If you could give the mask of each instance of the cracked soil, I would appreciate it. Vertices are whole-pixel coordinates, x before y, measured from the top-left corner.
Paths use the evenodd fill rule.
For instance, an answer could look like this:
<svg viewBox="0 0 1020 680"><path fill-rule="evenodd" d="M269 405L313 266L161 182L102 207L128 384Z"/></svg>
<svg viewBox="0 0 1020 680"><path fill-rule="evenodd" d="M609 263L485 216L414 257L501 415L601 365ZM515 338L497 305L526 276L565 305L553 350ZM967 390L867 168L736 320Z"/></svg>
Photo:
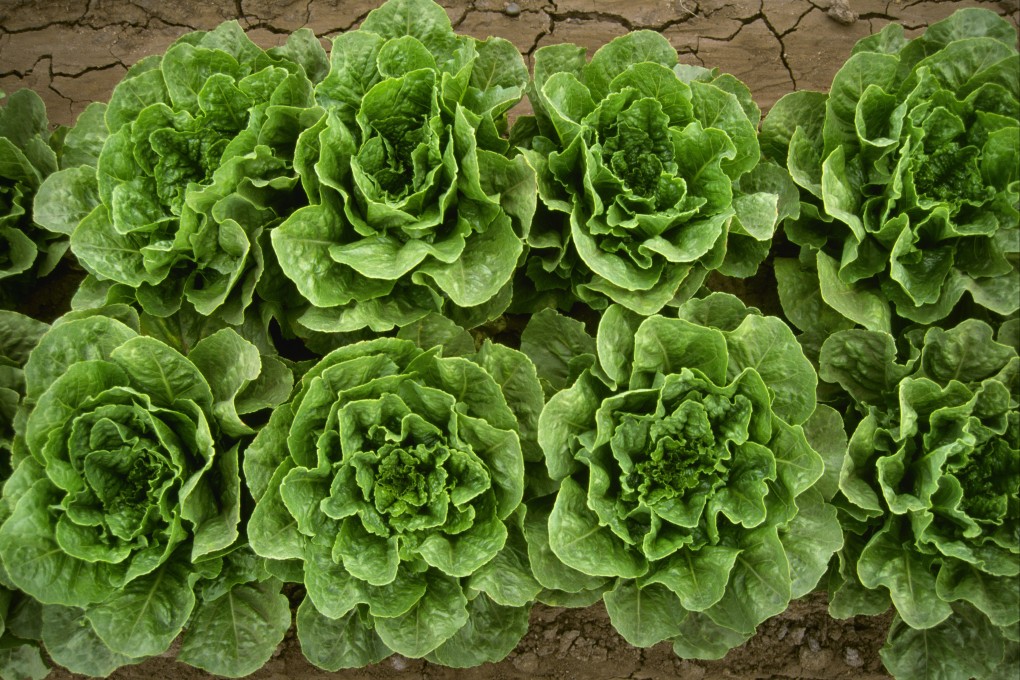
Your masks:
<svg viewBox="0 0 1020 680"><path fill-rule="evenodd" d="M796 89L825 90L857 40L896 20L904 24L912 35L962 7L983 5L1020 24L1020 0L515 0L441 0L457 30L483 39L491 34L511 40L529 60L539 46L572 41L592 51L615 37L636 29L658 30L672 42L684 61L722 69L743 79L766 111L780 96ZM330 674L317 670L304 661L292 629L270 662L251 677L261 680L352 679L504 680L534 678L590 680L636 680L748 678L886 679L878 653L889 623L888 616L837 621L827 617L824 595L815 594L759 627L759 635L717 662L679 660L666 642L648 649L632 648L614 632L602 605L576 611L535 607L527 636L505 661L465 671L394 656L376 666ZM146 55L162 52L178 37L189 30L210 29L225 20L236 19L262 47L282 44L291 30L308 26L324 41L359 24L381 0L0 0L0 89L10 92L22 87L34 88L45 99L52 124L71 124L90 101L106 100L128 66ZM116 680L174 679L193 680L210 677L164 656L115 672ZM50 675L55 680L76 677L59 670Z"/></svg>

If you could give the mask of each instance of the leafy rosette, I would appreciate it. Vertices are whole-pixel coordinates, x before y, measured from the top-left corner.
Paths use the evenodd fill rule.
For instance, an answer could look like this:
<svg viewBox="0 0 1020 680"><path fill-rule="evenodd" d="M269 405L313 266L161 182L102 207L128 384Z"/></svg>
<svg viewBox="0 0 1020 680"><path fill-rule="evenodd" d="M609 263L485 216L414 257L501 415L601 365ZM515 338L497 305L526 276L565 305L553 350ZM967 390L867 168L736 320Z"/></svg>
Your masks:
<svg viewBox="0 0 1020 680"><path fill-rule="evenodd" d="M328 67L324 50L308 29L293 33L285 46L264 51L250 40L236 22L228 22L209 32L190 32L176 41L163 55L147 57L134 65L116 88L95 133L105 140L93 165L57 175L41 189L37 205L44 209L46 227L71 234L71 250L93 277L131 297L148 313L165 318L186 303L202 315L216 315L231 324L241 324L246 310L261 296L278 303L279 281L266 281L266 295L255 292L267 267L268 232L305 201L292 161L298 135L322 114L312 98L313 79L320 80Z"/></svg>
<svg viewBox="0 0 1020 680"><path fill-rule="evenodd" d="M52 145L61 141L50 134L44 102L36 93L30 90L21 90L8 97L0 90L0 100L6 99L0 110L0 283L4 288L0 298L5 306L11 306L12 285L46 275L54 269L68 248L67 239L39 227L32 217L32 200L42 181L58 168L58 155Z"/></svg>
<svg viewBox="0 0 1020 680"><path fill-rule="evenodd" d="M245 454L245 478L257 503L248 528L251 544L258 554L274 560L307 590L297 615L298 633L305 656L318 666L331 670L374 663L394 652L460 668L500 659L511 651L526 631L530 606L540 588L531 575L522 530L525 459L538 457L533 431L543 398L532 363L521 352L487 342L479 352L464 356L440 356L440 346L426 351L404 339L384 338L348 345L329 354L305 374L291 402L277 409Z"/></svg>
<svg viewBox="0 0 1020 680"><path fill-rule="evenodd" d="M164 652L187 624L179 658L224 675L244 675L266 661L290 624L289 605L259 559L244 550L240 535L241 499L238 452L242 438L254 432L239 416L273 406L292 387L280 371L262 370L279 360L264 356L232 330L226 329L197 343L186 357L155 339L137 334L137 314L123 305L99 312L69 314L58 320L40 340L24 367L26 416L18 421L15 450L25 452L4 488L2 504L5 520L0 529L0 561L11 584L43 604L41 636L53 660L85 675L108 675L115 667Z"/></svg>
<svg viewBox="0 0 1020 680"><path fill-rule="evenodd" d="M680 318L640 317L615 304L605 311L595 339L596 357L576 358L589 364L570 386L551 396L540 417L538 437L551 478L560 484L548 516L548 531L529 533L529 549L536 554L551 553L562 562L561 574L549 579L536 568L536 578L548 587L577 580L577 574L612 579L611 589L602 596L614 626L632 645L649 646L668 639L681 657L718 658L753 635L756 626L814 588L842 539L835 508L827 504L817 484L823 473L823 459L807 441L803 426L814 421L816 375L789 328L779 318L762 316L731 296L719 293L681 305ZM540 515L549 503L539 498L528 506L529 518ZM542 356L535 359L541 376L548 364ZM536 316L532 324L548 323L549 316Z"/></svg>
<svg viewBox="0 0 1020 680"><path fill-rule="evenodd" d="M298 211L272 233L273 244L282 269L310 306L297 321L308 329L327 332L352 331L367 327L379 331L406 326L440 310L470 328L501 314L509 302L512 279L536 203L534 173L522 158L507 159L506 112L520 100L529 77L522 56L510 42L495 37L484 41L455 34L444 9L430 0L391 0L369 14L358 30L344 33L333 41L330 73L316 88L315 97L329 113L300 137L294 161L312 205Z"/></svg>
<svg viewBox="0 0 1020 680"><path fill-rule="evenodd" d="M24 366L32 350L49 327L49 325L18 313L9 311L0 311L0 480L6 479L17 461L12 459L15 423L25 392Z"/></svg>
<svg viewBox="0 0 1020 680"><path fill-rule="evenodd" d="M880 612L893 605L897 614L881 657L892 674L903 678L1014 677L1018 671L1020 601L1020 439L1018 325L1015 320L1002 326L997 341L986 322L970 319L947 331L936 328L911 334L906 360L897 361L897 347L890 335L865 329L836 332L821 348L821 378L838 383L858 401L861 417L852 435L839 479L839 502L847 540L829 585L831 611L837 617Z"/></svg>
<svg viewBox="0 0 1020 680"><path fill-rule="evenodd" d="M860 42L835 77L829 95L804 90L781 98L762 125L763 152L786 165L802 192L801 218L785 222L786 237L801 248L800 259L777 259L776 271L784 308L813 298L822 311L794 321L805 331L822 326L827 332L859 325L871 330L896 332L903 323L933 324L949 316L967 291L974 303L967 315L1012 314L1020 307L1020 213L1017 209L1020 198L1020 71L1016 28L988 10L965 9L929 27L922 36L907 41L897 23Z"/></svg>
<svg viewBox="0 0 1020 680"><path fill-rule="evenodd" d="M531 248L527 270L533 296L561 298L563 287L589 305L600 310L615 302L647 316L691 297L711 269L738 276L751 276L765 257L778 219L798 213L797 191L785 172L774 164L761 164L756 131L761 115L745 85L732 76L678 64L677 51L658 32L636 31L607 43L586 64L585 49L568 43L544 47L535 52L534 81L528 93L537 116L519 120L513 136L527 146L522 153L537 170L541 203L549 213L536 220L527 242Z"/></svg>
<svg viewBox="0 0 1020 680"><path fill-rule="evenodd" d="M0 311L0 485L6 480L11 471L14 425L25 390L23 368L30 352L47 328L46 324L13 312ZM4 680L26 679L41 680L49 673L40 653L37 640L40 611L38 603L18 593L0 568L0 677ZM0 523L6 518L11 509L0 500Z"/></svg>

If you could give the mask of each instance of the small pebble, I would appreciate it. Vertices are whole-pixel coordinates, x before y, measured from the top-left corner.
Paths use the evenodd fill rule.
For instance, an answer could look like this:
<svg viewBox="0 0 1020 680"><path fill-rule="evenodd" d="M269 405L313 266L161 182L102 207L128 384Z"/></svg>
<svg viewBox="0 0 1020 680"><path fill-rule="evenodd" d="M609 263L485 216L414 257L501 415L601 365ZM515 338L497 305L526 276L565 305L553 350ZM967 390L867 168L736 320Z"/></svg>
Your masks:
<svg viewBox="0 0 1020 680"><path fill-rule="evenodd" d="M706 674L705 668L695 663L685 660L680 660L676 659L673 666L679 671L678 676L690 680L703 680Z"/></svg>
<svg viewBox="0 0 1020 680"><path fill-rule="evenodd" d="M403 671L407 669L408 665L408 660L399 654L395 654L390 657L389 662L394 669L398 671Z"/></svg>
<svg viewBox="0 0 1020 680"><path fill-rule="evenodd" d="M520 15L521 9L517 2L510 2L505 5L504 13L510 17L516 17Z"/></svg>
<svg viewBox="0 0 1020 680"><path fill-rule="evenodd" d="M855 648L851 647L847 647L844 652L844 656L846 664L852 667L857 668L863 666L864 662L860 655L859 651Z"/></svg>
<svg viewBox="0 0 1020 680"><path fill-rule="evenodd" d="M809 647L801 647L799 653L799 660L804 670L810 673L816 673L827 667L830 663L832 659L830 650L820 648L817 652L811 651Z"/></svg>
<svg viewBox="0 0 1020 680"><path fill-rule="evenodd" d="M538 670L539 666L539 660L536 654L532 652L527 652L516 657L513 661L515 667L522 672L530 674Z"/></svg>

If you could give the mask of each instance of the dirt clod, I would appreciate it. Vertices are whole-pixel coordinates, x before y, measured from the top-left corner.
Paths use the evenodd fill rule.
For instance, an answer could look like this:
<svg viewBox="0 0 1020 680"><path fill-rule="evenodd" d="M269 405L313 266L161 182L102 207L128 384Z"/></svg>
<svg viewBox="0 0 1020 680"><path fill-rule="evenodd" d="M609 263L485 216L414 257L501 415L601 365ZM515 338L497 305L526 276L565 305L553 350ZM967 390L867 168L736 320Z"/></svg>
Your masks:
<svg viewBox="0 0 1020 680"><path fill-rule="evenodd" d="M702 680L706 674L705 668L692 662L684 660L680 662L678 669L680 671L679 676L680 677L691 680Z"/></svg>
<svg viewBox="0 0 1020 680"><path fill-rule="evenodd" d="M838 22L845 25L852 25L858 20L859 15L850 8L847 0L834 0L832 4L827 11L828 16Z"/></svg>
<svg viewBox="0 0 1020 680"><path fill-rule="evenodd" d="M580 631L576 630L571 630L561 634L558 652L560 656L565 655L573 643L580 635Z"/></svg>
<svg viewBox="0 0 1020 680"><path fill-rule="evenodd" d="M807 630L802 626L798 626L792 630L790 642L794 645L800 645L804 639L805 634Z"/></svg>
<svg viewBox="0 0 1020 680"><path fill-rule="evenodd" d="M832 661L832 651L826 648L822 648L812 649L810 643L808 647L802 647L799 654L801 665L805 670L814 673L818 673L829 667ZM815 646L818 646L816 641Z"/></svg>

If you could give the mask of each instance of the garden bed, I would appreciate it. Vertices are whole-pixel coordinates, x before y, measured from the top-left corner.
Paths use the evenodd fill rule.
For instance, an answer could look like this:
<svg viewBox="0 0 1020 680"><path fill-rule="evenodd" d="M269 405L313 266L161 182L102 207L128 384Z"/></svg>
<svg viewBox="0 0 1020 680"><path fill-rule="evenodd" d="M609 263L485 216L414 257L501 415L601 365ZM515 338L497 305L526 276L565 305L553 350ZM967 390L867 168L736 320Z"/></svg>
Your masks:
<svg viewBox="0 0 1020 680"><path fill-rule="evenodd" d="M494 34L512 41L530 61L535 49L556 42L572 42L593 49L626 32L648 28L664 34L687 62L721 69L745 81L763 110L792 90L825 89L855 42L892 21L901 21L912 35L964 6L988 7L1018 23L1020 8L1017 2L901 2L897 0L732 0L562 0L558 2L485 0L462 2L444 1L457 31L481 38ZM814 594L759 627L758 635L717 662L688 661L677 658L667 643L643 650L629 645L613 630L602 604L583 609L553 609L539 605L533 610L527 635L505 661L464 671L395 656L368 668L329 674L312 667L304 658L292 630L269 663L250 677L277 680L327 677L354 678L504 679L515 678L653 679L660 678L886 678L878 653L890 623L890 615L837 621L827 615L824 594ZM191 30L208 30L227 19L236 19L262 47L282 44L293 30L308 26L323 40L355 27L377 3L373 0L210 0L199 3L161 3L150 0L78 1L9 0L0 7L0 89L9 92L28 86L44 97L52 124L71 124L89 102L106 100L129 66L145 55L162 52L174 39ZM65 311L81 272L66 266L23 300L20 311L49 321ZM188 680L211 676L171 660L173 648L166 655L117 671L111 677L127 680L160 677ZM770 314L778 311L774 280L767 265L755 278L727 289ZM52 678L77 677L57 669Z"/></svg>

